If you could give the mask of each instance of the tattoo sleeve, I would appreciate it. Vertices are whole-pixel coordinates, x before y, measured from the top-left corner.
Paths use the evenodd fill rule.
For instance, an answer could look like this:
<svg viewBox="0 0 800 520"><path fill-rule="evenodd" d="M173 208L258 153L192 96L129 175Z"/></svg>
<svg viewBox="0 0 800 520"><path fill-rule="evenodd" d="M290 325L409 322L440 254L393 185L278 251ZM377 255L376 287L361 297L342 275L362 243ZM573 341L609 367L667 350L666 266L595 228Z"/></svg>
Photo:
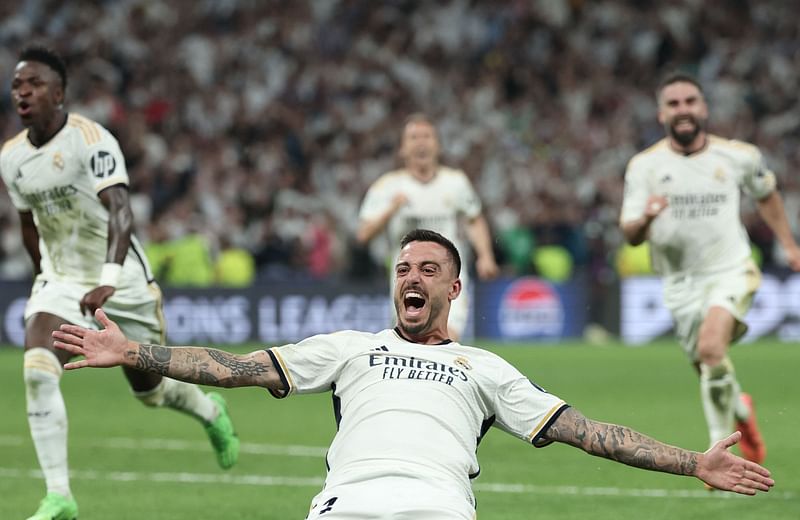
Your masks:
<svg viewBox="0 0 800 520"><path fill-rule="evenodd" d="M131 359L136 369L159 374L184 381L221 387L262 386L270 388L282 388L279 378L267 354L261 350L243 355L239 355L220 350L196 347L168 347L143 343L138 345L138 349L129 351L126 355Z"/></svg>
<svg viewBox="0 0 800 520"><path fill-rule="evenodd" d="M697 453L665 444L626 427L618 425L598 422L588 419L579 412L571 408L564 411L548 429L545 435L548 439L566 443L579 448L592 455L614 460L634 467L682 475L695 475L698 462Z"/></svg>

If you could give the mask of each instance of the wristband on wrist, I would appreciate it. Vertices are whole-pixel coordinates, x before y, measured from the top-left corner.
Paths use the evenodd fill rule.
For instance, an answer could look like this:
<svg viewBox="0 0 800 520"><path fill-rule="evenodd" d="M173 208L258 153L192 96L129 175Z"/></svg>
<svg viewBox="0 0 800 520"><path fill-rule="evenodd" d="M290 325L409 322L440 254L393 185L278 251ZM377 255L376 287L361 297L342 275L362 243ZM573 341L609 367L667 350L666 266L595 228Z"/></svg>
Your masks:
<svg viewBox="0 0 800 520"><path fill-rule="evenodd" d="M121 273L122 265L115 263L104 263L101 270L98 286L108 286L116 288L118 284Z"/></svg>

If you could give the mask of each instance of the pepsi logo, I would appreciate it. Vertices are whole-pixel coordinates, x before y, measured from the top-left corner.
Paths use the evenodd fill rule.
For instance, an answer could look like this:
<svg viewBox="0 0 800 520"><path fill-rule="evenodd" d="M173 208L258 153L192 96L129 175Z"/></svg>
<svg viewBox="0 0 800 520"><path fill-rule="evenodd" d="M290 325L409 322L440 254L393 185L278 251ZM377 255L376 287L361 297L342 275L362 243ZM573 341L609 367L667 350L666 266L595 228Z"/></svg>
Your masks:
<svg viewBox="0 0 800 520"><path fill-rule="evenodd" d="M501 335L508 338L517 339L540 337L559 337L564 327L564 307L557 291L548 283L537 278L525 277L515 281L507 287L500 301L498 312L498 323Z"/></svg>

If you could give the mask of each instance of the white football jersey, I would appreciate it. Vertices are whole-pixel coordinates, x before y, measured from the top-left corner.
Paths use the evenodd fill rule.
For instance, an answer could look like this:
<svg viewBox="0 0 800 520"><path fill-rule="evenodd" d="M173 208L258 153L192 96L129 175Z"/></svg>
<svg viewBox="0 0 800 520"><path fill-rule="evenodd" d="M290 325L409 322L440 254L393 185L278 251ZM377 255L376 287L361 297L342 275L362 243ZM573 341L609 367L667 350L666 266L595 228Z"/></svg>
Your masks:
<svg viewBox="0 0 800 520"><path fill-rule="evenodd" d="M471 219L480 215L482 209L480 200L474 190L470 181L463 171L440 166L432 179L426 183L421 182L405 169L388 172L376 180L368 190L360 210L359 220L371 220L378 217L387 211L396 195L402 193L407 197L408 202L394 214L387 225L386 234L392 251L397 249L403 236L414 229L421 228L438 232L453 242L462 258L462 262L466 263L468 250L462 242L459 231L461 216Z"/></svg>
<svg viewBox="0 0 800 520"><path fill-rule="evenodd" d="M284 383L284 392L272 392L274 396L331 391L338 430L327 454L328 472L326 487L352 484L384 476L400 476L446 486L474 505L469 481L478 475L477 446L491 425L537 446L549 444L542 436L549 426L567 406L562 400L537 386L510 364L492 352L451 342L438 345L417 344L406 340L395 330L388 329L377 333L347 331L315 336L298 343L273 348L268 351Z"/></svg>
<svg viewBox="0 0 800 520"><path fill-rule="evenodd" d="M97 193L113 185L128 185L128 177L124 159L116 138L102 126L80 115L69 114L65 126L43 146L37 148L27 139L27 129L5 143L0 154L0 171L14 205L20 211L31 211L39 234L41 259L42 279L67 281L96 286L107 252L107 232L109 216ZM149 282L153 278L141 247L133 235L123 270L121 284L145 277Z"/></svg>
<svg viewBox="0 0 800 520"><path fill-rule="evenodd" d="M776 189L775 176L766 166L759 150L751 144L709 135L706 149L687 156L672 150L666 138L633 157L628 165L625 177L625 191L620 220L622 223L638 219L644 214L646 202L650 195L661 195L667 198L668 206L651 224L648 237L654 271L664 275L680 275L690 273L712 273L743 265L750 256L749 239L740 217L740 190L756 199L764 198Z"/></svg>

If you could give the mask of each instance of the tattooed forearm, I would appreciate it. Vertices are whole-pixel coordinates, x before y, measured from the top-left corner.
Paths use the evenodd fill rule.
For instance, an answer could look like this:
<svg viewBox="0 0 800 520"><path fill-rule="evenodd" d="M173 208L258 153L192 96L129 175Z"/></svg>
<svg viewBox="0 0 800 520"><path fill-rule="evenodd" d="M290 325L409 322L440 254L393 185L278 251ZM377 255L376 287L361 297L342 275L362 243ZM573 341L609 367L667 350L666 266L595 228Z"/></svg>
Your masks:
<svg viewBox="0 0 800 520"><path fill-rule="evenodd" d="M262 363L252 360L242 360L239 356L235 356L223 351L211 349L206 349L206 353L215 361L221 365L230 369L232 376L238 376L246 378L254 378L269 373L269 368Z"/></svg>
<svg viewBox="0 0 800 520"><path fill-rule="evenodd" d="M695 475L697 467L697 453L667 445L624 426L597 422L588 419L574 409L567 409L549 428L546 433L548 439L564 442L580 448L590 454L618 461L636 467L652 470L684 475Z"/></svg>
<svg viewBox="0 0 800 520"><path fill-rule="evenodd" d="M135 368L139 370L158 373L164 375L168 374L171 357L170 349L162 346L141 343L139 346L138 354L136 361Z"/></svg>
<svg viewBox="0 0 800 520"><path fill-rule="evenodd" d="M169 347L147 344L139 344L137 348L127 351L126 356L136 369L160 374L180 380L202 384L227 387L244 386L270 386L279 383L279 378L269 361L259 361L257 353L241 356L214 349L191 347ZM267 356L261 351L261 356Z"/></svg>

